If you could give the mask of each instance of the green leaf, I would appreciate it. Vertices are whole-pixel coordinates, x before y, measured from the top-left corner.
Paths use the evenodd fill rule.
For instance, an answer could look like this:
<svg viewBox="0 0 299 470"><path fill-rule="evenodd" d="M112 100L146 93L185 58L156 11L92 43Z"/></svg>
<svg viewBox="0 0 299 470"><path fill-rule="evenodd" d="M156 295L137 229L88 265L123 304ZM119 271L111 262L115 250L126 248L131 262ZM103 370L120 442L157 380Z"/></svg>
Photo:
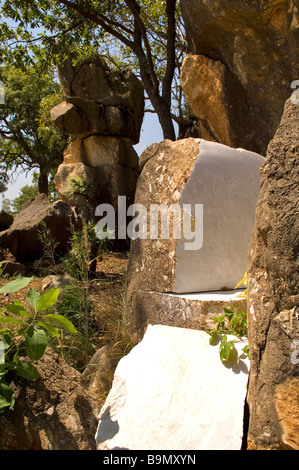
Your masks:
<svg viewBox="0 0 299 470"><path fill-rule="evenodd" d="M29 358L33 360L39 360L43 355L48 343L48 337L44 330L31 325L28 329L25 335L25 344L26 352Z"/></svg>
<svg viewBox="0 0 299 470"><path fill-rule="evenodd" d="M229 361L231 356L234 351L237 351L234 344L234 341L229 341L227 342L226 340L222 342L220 349L220 357L222 361Z"/></svg>
<svg viewBox="0 0 299 470"><path fill-rule="evenodd" d="M4 316L0 317L0 323L13 323L24 324L24 323L22 319L18 319L14 317L7 316Z"/></svg>
<svg viewBox="0 0 299 470"><path fill-rule="evenodd" d="M27 298L28 301L33 308L36 313L37 309L38 303L42 295L33 288L31 286L28 291Z"/></svg>
<svg viewBox="0 0 299 470"><path fill-rule="evenodd" d="M4 285L0 290L0 294L7 293L13 293L27 286L34 278L35 277L29 277L31 278L25 277L20 277Z"/></svg>
<svg viewBox="0 0 299 470"><path fill-rule="evenodd" d="M29 380L33 380L34 381L38 379L39 377L39 373L35 367L30 363L26 361L22 360L19 360L16 366L16 373L21 377L23 377Z"/></svg>
<svg viewBox="0 0 299 470"><path fill-rule="evenodd" d="M57 337L58 338L60 336L59 331L53 324L52 326L49 322L41 321L42 320L38 321L38 324L48 331L50 332L53 337Z"/></svg>
<svg viewBox="0 0 299 470"><path fill-rule="evenodd" d="M38 311L43 311L48 309L54 305L57 301L59 294L59 288L55 287L54 287L45 292L40 298L38 303L37 310Z"/></svg>
<svg viewBox="0 0 299 470"><path fill-rule="evenodd" d="M0 333L0 339L3 343L5 349L9 348L9 347L11 344L12 340L12 336L11 332L7 331Z"/></svg>
<svg viewBox="0 0 299 470"><path fill-rule="evenodd" d="M249 357L250 351L249 345L247 345L243 348L242 347L242 351L248 356L249 359L250 355Z"/></svg>
<svg viewBox="0 0 299 470"><path fill-rule="evenodd" d="M6 306L6 310L11 313L18 316L23 316L27 317L30 316L30 313L26 310L24 305L21 303L17 301L14 301L13 303Z"/></svg>
<svg viewBox="0 0 299 470"><path fill-rule="evenodd" d="M55 314L48 314L43 316L43 320L44 319L48 320L49 323L57 326L63 328L72 334L77 334L77 331L73 324L67 319L64 316Z"/></svg>
<svg viewBox="0 0 299 470"><path fill-rule="evenodd" d="M12 387L5 382L1 380L0 381L0 412L2 412L4 407L8 407L11 409L13 409L15 401L15 396Z"/></svg>

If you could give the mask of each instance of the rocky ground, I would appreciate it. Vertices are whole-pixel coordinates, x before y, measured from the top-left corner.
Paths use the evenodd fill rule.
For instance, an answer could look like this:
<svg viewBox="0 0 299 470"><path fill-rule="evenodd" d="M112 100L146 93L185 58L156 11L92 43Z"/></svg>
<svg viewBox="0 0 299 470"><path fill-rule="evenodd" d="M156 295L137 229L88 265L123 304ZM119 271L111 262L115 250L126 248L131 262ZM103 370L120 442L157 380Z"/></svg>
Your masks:
<svg viewBox="0 0 299 470"><path fill-rule="evenodd" d="M36 449L91 450L95 448L94 437L97 425L97 416L104 402L111 385L114 369L119 359L129 351L134 344L134 339L127 331L124 320L125 316L124 299L128 256L128 252L109 252L104 255L102 260L97 263L96 271L88 282L81 281L77 285L78 293L83 288L88 298L88 338L84 329L84 321L78 321L74 307L74 317L68 316L76 325L79 334L74 337L63 337L62 347L53 342L53 348L48 348L42 358L34 363L40 374L40 378L35 383L15 376L11 377L16 399L14 410L6 409L0 416L0 450ZM2 294L0 300L3 307L12 300L26 303L28 287L11 294ZM29 285L39 292L43 291L48 272L41 275L36 275ZM0 287L12 279L7 277L0 277ZM58 301L57 306L68 303L68 298ZM85 373L92 369L92 373Z"/></svg>

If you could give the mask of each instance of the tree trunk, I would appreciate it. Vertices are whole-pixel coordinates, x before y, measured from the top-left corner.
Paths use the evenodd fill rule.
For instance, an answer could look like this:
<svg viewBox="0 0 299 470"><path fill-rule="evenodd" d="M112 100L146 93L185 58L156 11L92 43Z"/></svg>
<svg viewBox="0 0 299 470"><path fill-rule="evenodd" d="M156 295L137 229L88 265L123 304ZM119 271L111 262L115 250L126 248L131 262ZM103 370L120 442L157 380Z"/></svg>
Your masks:
<svg viewBox="0 0 299 470"><path fill-rule="evenodd" d="M162 130L164 139L168 139L174 141L176 140L176 136L172 118L170 110L167 109L167 106L162 105L159 110L158 108L157 111L158 117Z"/></svg>
<svg viewBox="0 0 299 470"><path fill-rule="evenodd" d="M48 197L48 176L47 172L44 168L40 167L40 174L38 180L38 186L39 194L43 193L47 195Z"/></svg>
<svg viewBox="0 0 299 470"><path fill-rule="evenodd" d="M159 121L162 129L164 139L168 139L174 141L176 140L176 136L173 121L171 114L171 110L170 105L168 105L158 93L157 91L146 89L150 100L153 107L158 116ZM143 82L145 86L148 83Z"/></svg>

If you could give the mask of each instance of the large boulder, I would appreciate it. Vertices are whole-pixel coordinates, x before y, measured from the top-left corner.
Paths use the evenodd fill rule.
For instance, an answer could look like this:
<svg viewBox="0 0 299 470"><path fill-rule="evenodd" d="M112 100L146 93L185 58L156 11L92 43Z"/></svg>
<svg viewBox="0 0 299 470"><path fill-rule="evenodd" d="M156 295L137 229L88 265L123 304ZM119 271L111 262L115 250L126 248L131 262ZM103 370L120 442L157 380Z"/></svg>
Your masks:
<svg viewBox="0 0 299 470"><path fill-rule="evenodd" d="M291 85L299 78L299 66L298 62L299 46L298 23L299 0L289 0L285 1L269 0L245 2L241 0L180 0L190 54L186 57L182 68L181 83L188 102L194 113L199 118L202 137L210 140L214 140L233 147L242 147L265 155L269 143L274 135L282 115L285 101L292 93Z"/></svg>
<svg viewBox="0 0 299 470"><path fill-rule="evenodd" d="M282 120L275 136L269 146L266 159L261 171L261 191L256 211L255 223L250 246L248 276L248 320L251 367L248 398L250 410L249 443L251 449L299 449L299 321L299 271L298 267L299 245L299 174L298 170L299 156L299 107L288 99Z"/></svg>
<svg viewBox="0 0 299 470"><path fill-rule="evenodd" d="M136 218L135 224L139 227L139 233L133 235L128 271L128 319L138 329L145 325L149 317L143 306L156 304L145 299L148 293L174 293L181 294L217 291L232 291L247 271L247 260L248 248L254 221L254 214L260 187L259 169L264 160L260 155L241 149L233 149L220 144L199 139L190 138L175 142L165 141L147 149L142 160L143 168L137 184L135 204L140 204L144 213ZM166 305L171 298L161 297ZM158 220L158 215L160 208L164 215ZM188 328L194 319L189 317ZM154 322L153 317L157 318L155 313L149 319ZM171 205L175 205L176 211L172 211Z"/></svg>
<svg viewBox="0 0 299 470"><path fill-rule="evenodd" d="M129 138L133 144L138 144L144 112L144 92L143 85L135 75L129 70L122 71L118 70L111 70L100 56L72 65L77 56L73 55L62 65L58 66L58 77L66 100L51 110L51 117L57 127L65 133L75 136L84 137L92 134L111 135Z"/></svg>
<svg viewBox="0 0 299 470"><path fill-rule="evenodd" d="M47 349L43 357L34 364L41 376L34 382L18 377L12 378L12 384L16 398L15 405L13 410L6 409L0 416L0 450L95 450L95 434L97 426L97 421L96 417L99 411L99 401L82 385L80 373L71 367L55 353L51 349Z"/></svg>
<svg viewBox="0 0 299 470"><path fill-rule="evenodd" d="M220 359L218 347L209 345L209 335L201 331L157 325L149 325L143 340L126 356L120 360L115 371L112 388L100 413L96 437L98 450L113 450L117 449L159 451L174 450L178 451L213 450L241 450L244 436L244 410L249 368L249 360L242 356L236 361L223 365ZM237 346L239 352L245 345L240 343Z"/></svg>
<svg viewBox="0 0 299 470"><path fill-rule="evenodd" d="M133 204L138 175L138 157L129 139L108 136L93 135L83 139L78 138L74 140L64 154L64 161L58 168L55 178L55 182L58 193L65 202L74 207L88 220L95 220L95 208L102 203L111 204L117 211L118 195L126 196L128 204ZM77 181L77 185L72 184Z"/></svg>
<svg viewBox="0 0 299 470"><path fill-rule="evenodd" d="M61 200L51 203L45 194L40 194L35 198L25 203L17 216L15 216L13 223L10 228L0 233L0 247L9 249L17 261L26 262L31 262L41 258L44 254L44 248L41 239L41 230L47 229L55 241L57 254L62 254L66 252L71 235L71 227L76 223L73 211L70 206Z"/></svg>
<svg viewBox="0 0 299 470"><path fill-rule="evenodd" d="M12 215L7 213L3 210L1 210L0 215L0 232L5 230L9 228L12 224L14 219Z"/></svg>

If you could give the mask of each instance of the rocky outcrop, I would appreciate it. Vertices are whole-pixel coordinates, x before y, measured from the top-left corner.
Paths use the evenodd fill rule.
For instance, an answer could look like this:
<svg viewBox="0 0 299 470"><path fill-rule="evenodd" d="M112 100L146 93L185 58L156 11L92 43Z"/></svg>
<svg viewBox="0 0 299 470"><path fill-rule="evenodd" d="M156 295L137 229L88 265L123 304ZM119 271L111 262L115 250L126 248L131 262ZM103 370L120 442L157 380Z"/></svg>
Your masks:
<svg viewBox="0 0 299 470"><path fill-rule="evenodd" d="M129 139L109 136L92 135L84 139L76 138L65 153L63 162L58 168L55 178L56 188L61 198L71 206L76 208L87 220L95 220L95 209L100 203L110 204L117 209L118 195L126 196L129 204L133 203L138 175L138 157Z"/></svg>
<svg viewBox="0 0 299 470"><path fill-rule="evenodd" d="M207 0L203 2L199 0L181 0L181 5L189 48L191 54L185 58L182 69L181 82L187 101L200 121L200 128L202 137L209 140L214 140L233 147L242 147L265 155L268 144L273 137L281 118L285 101L292 93L291 85L299 76L298 56L299 52L298 18L299 0L263 0L259 2L245 2L241 0Z"/></svg>
<svg viewBox="0 0 299 470"><path fill-rule="evenodd" d="M34 382L16 376L11 384L14 389L16 402L13 410L6 409L0 416L0 450L95 450L95 434L97 426L97 421L96 417L99 411L99 401L88 392L81 382L81 374L67 364L55 353L49 348L42 358L34 364L41 376Z"/></svg>
<svg viewBox="0 0 299 470"><path fill-rule="evenodd" d="M0 232L5 230L9 228L12 224L14 219L12 215L7 213L6 212L2 210L0 213Z"/></svg>
<svg viewBox="0 0 299 470"><path fill-rule="evenodd" d="M248 400L250 409L249 436L249 447L253 449L299 449L299 321L299 272L298 267L299 245L299 175L298 171L299 155L299 107L288 100L281 123L274 138L269 145L266 159L261 171L261 191L256 211L254 230L252 236L249 257L248 282L248 316L251 365Z"/></svg>
<svg viewBox="0 0 299 470"><path fill-rule="evenodd" d="M17 261L23 262L32 261L42 258L44 254L40 232L46 228L56 242L56 254L64 254L68 249L68 245L71 235L71 225L76 223L73 211L64 201L57 201L51 204L46 194L40 194L35 198L25 203L17 216L15 216L13 223L10 228L0 233L0 243L1 247L9 250Z"/></svg>
<svg viewBox="0 0 299 470"><path fill-rule="evenodd" d="M64 64L58 67L58 76L65 98L65 102L52 109L51 116L57 126L64 132L81 138L91 134L110 135L116 135L130 139L134 145L139 142L140 131L143 119L144 109L144 94L143 85L133 73L128 69L124 71L110 69L104 60L98 56L73 65L73 60L77 60L75 55L66 60Z"/></svg>
<svg viewBox="0 0 299 470"><path fill-rule="evenodd" d="M73 141L65 153L63 163L59 166L55 179L56 187L61 198L83 215L86 220L95 220L95 207L102 203L110 204L116 208L117 199L118 195L126 196L129 204L133 202L138 174L138 157L132 145L138 143L144 111L144 93L142 84L132 72L126 71L122 72L114 70L110 70L104 60L97 56L76 65L72 65L73 56L57 69L61 86L66 99L51 110L51 117L56 126L65 133L75 137Z"/></svg>
<svg viewBox="0 0 299 470"><path fill-rule="evenodd" d="M138 181L135 199L135 204L143 205L134 222L136 231L131 234L131 251L128 270L128 318L138 330L149 320L147 305L156 304L145 298L148 292L185 294L211 291L232 290L243 277L247 267L247 253L254 220L254 212L259 193L259 169L264 160L260 155L240 149L233 149L220 144L199 139L190 138L173 142L167 140L148 148L141 158L143 168ZM189 317L187 323L189 327L194 319ZM149 319L157 318L154 312Z"/></svg>

